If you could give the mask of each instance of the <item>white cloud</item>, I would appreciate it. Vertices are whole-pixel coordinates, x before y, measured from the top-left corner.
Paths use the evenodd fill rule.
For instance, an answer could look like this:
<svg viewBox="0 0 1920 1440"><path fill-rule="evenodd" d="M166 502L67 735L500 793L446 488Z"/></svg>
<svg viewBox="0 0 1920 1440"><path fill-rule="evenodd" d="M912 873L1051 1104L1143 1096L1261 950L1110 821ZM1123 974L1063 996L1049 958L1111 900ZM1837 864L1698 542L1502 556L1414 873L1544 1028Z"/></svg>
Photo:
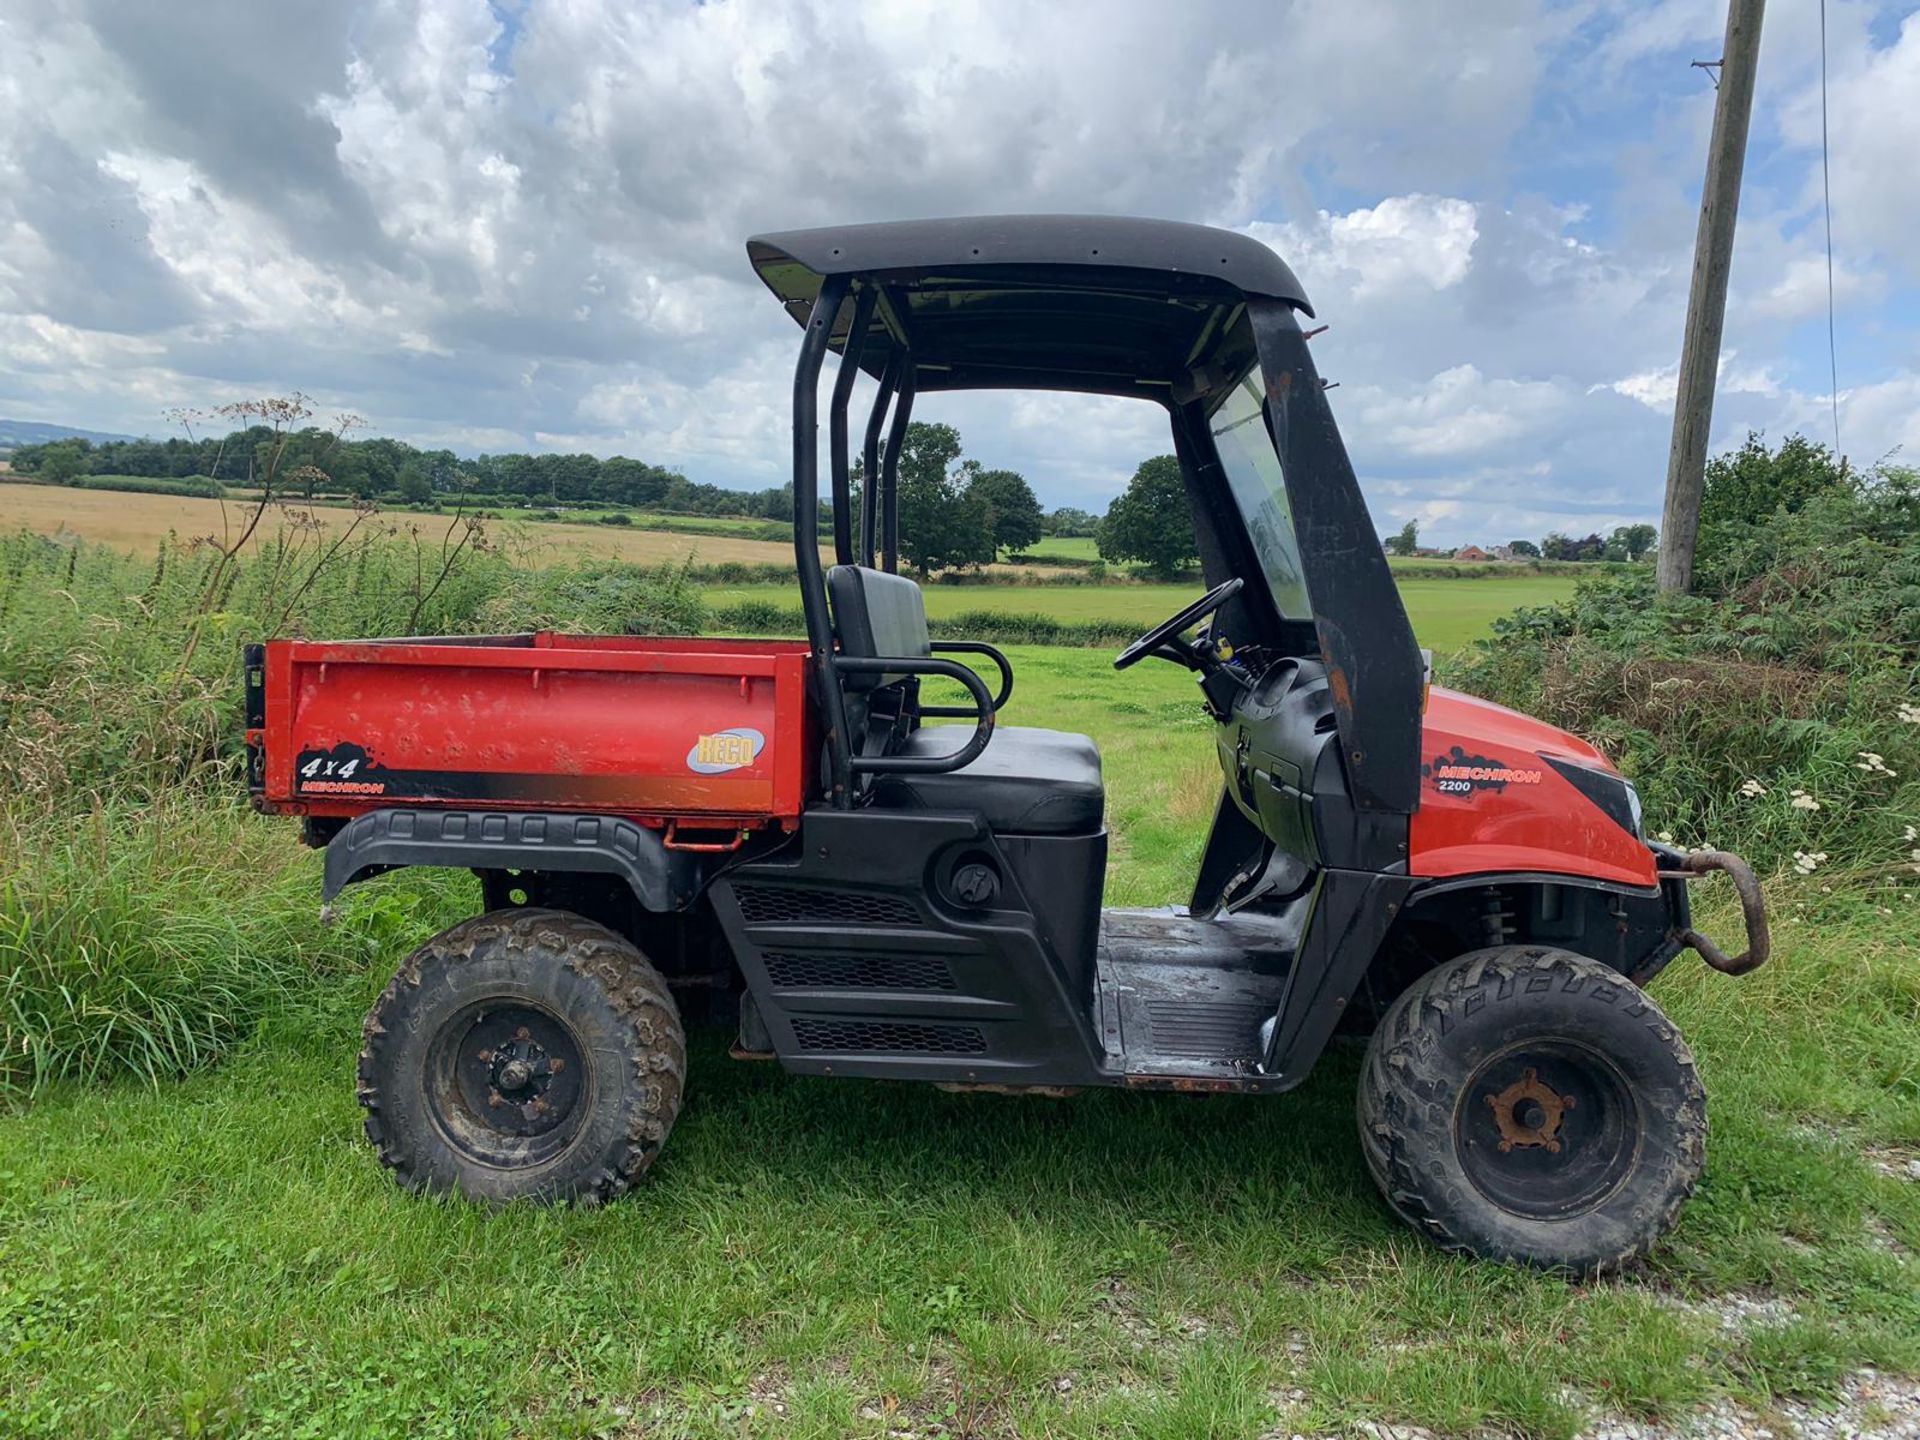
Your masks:
<svg viewBox="0 0 1920 1440"><path fill-rule="evenodd" d="M1357 302L1385 296L1412 285L1440 291L1460 283L1468 272L1478 231L1476 205L1464 199L1411 194L1389 197L1372 206L1340 214L1319 211L1313 223L1251 224L1246 231L1286 256L1302 272L1336 279Z"/></svg>
<svg viewBox="0 0 1920 1440"><path fill-rule="evenodd" d="M723 483L772 484L784 473L793 328L747 273L740 242L757 229L940 213L1083 210L1159 214L1245 229L1290 259L1331 329L1314 347L1369 493L1461 540L1656 512L1711 91L1686 61L1713 55L1725 10L1714 0L1408 6L1395 0L1224 0L1179 16L1144 0L1076 0L1035 8L962 0L935 8L858 0L562 0L501 13L481 0L263 6L243 0L156 7L131 0L16 0L1 12L0 231L0 413L150 431L166 407L297 387L390 433L480 450L532 444L635 453ZM1888 327L1918 304L1911 225L1920 203L1920 16L1892 27L1850 2L1833 8L1835 202L1848 446L1912 445L1911 358L1877 331L1880 360L1848 365L1846 319ZM1824 310L1808 12L1771 15L1717 416L1721 429L1819 422L1826 367L1795 335ZM1154 407L1073 397L927 396L919 413L959 424L973 452L1026 470L1049 502L1099 506L1168 436Z"/></svg>

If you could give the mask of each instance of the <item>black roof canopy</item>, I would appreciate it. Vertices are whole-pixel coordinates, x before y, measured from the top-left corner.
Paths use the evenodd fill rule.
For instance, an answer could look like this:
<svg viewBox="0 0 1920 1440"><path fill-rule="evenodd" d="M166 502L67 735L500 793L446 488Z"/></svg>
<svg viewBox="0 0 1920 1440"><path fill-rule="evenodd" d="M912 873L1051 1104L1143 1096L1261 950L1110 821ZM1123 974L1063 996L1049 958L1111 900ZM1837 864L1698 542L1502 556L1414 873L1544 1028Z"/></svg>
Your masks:
<svg viewBox="0 0 1920 1440"><path fill-rule="evenodd" d="M1096 216L1005 216L898 222L784 232L751 238L747 250L757 272L798 323L805 323L824 278L842 274L881 291L861 367L878 376L892 351L904 345L912 354L918 391L1012 386L1168 397L1206 384L1206 373L1242 369L1252 357L1224 353L1247 343L1232 323L1247 298L1276 299L1310 315L1312 308L1291 269L1267 247L1243 234L1179 222ZM852 306L838 320L832 348L843 349Z"/></svg>

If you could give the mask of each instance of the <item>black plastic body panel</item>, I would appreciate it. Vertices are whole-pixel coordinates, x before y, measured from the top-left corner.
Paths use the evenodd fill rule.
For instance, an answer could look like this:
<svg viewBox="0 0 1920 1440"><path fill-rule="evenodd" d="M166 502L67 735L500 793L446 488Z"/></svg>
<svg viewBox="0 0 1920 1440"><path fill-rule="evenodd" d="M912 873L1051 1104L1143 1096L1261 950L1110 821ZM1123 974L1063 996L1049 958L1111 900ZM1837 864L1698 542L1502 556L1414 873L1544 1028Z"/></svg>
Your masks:
<svg viewBox="0 0 1920 1440"><path fill-rule="evenodd" d="M711 887L711 899L777 1055L795 1073L1032 1086L1099 1084L1090 999L1095 924L1105 857L1105 832L1083 837L994 837L977 818L959 813L811 810L802 819L801 843L767 862L735 865ZM983 867L996 878L982 903L965 903L967 867Z"/></svg>
<svg viewBox="0 0 1920 1440"><path fill-rule="evenodd" d="M1332 685L1324 665L1315 660L1283 659L1269 666L1250 689L1243 690L1215 734L1228 793L1248 820L1281 850L1310 865L1346 870L1399 871L1406 865L1410 818L1402 812L1361 809L1354 800L1341 748Z"/></svg>
<svg viewBox="0 0 1920 1440"><path fill-rule="evenodd" d="M477 812L395 808L370 812L352 820L326 844L323 898L330 900L349 884L384 871L407 866L436 866L482 870L514 870L601 873L625 879L644 909L661 912L683 909L699 894L704 863L717 858L667 850L656 832L617 817L539 812Z"/></svg>
<svg viewBox="0 0 1920 1440"><path fill-rule="evenodd" d="M1398 591L1294 311L1281 301L1251 300L1248 307L1266 387L1268 425L1281 465L1351 788L1354 809L1410 814L1417 808L1424 666Z"/></svg>

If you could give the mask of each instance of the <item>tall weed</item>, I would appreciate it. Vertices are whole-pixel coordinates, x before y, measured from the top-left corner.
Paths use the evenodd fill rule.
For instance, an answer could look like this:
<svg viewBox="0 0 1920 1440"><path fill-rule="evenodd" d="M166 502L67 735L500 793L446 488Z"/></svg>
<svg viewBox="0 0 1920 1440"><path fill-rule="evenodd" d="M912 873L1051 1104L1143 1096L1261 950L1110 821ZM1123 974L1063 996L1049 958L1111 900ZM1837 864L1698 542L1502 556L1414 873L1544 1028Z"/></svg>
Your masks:
<svg viewBox="0 0 1920 1440"><path fill-rule="evenodd" d="M1731 845L1766 865L1876 878L1912 877L1920 858L1920 518L1910 477L1898 471L1854 479L1807 498L1798 510L1719 524L1698 565L1694 594L1660 597L1645 572L1627 572L1583 582L1568 602L1517 612L1452 664L1449 682L1587 735L1602 745L1639 784L1651 825L1687 843Z"/></svg>

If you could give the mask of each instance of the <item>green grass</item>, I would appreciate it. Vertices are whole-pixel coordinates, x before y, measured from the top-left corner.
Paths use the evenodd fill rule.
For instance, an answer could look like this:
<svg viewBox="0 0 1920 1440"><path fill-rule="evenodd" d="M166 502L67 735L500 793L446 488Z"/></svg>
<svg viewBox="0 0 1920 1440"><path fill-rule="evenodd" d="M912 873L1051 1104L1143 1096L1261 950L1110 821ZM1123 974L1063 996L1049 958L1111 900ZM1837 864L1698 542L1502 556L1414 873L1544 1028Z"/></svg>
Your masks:
<svg viewBox="0 0 1920 1440"><path fill-rule="evenodd" d="M1879 1175L1862 1148L1920 1145L1920 906L1895 890L1868 898L1784 890L1775 964L1737 983L1681 960L1654 991L1692 1040L1710 1089L1714 1131L1707 1177L1671 1244L1632 1279L1584 1286L1438 1255L1383 1210L1351 1134L1355 1051L1339 1047L1300 1091L1277 1100L1092 1092L1069 1101L944 1094L924 1087L798 1079L726 1058L726 1034L696 1025L688 1102L659 1167L637 1192L600 1212L480 1209L401 1194L362 1143L351 1081L359 1018L409 941L473 906L471 890L401 874L355 891L335 929L291 928L288 953L318 972L297 1003L265 1011L221 1067L160 1087L63 1085L0 1123L0 1432L9 1435L883 1435L1230 1436L1342 1433L1366 1419L1544 1437L1575 1434L1587 1402L1632 1416L1678 1416L1705 1397L1819 1393L1858 1364L1920 1371L1920 1186ZM1159 663L1118 675L1088 650L1014 648L1019 684L1006 720L1089 731L1105 753L1114 841L1108 903L1160 903L1185 894L1218 782L1190 677ZM1693 1303L1731 1292L1786 1302L1784 1325L1732 1330ZM317 903L317 864L287 859L284 875ZM291 844L286 823L246 819L277 844Z"/></svg>
<svg viewBox="0 0 1920 1440"><path fill-rule="evenodd" d="M1025 550L1024 555L1037 559L1055 558L1090 561L1100 558L1095 538L1089 536L1047 536Z"/></svg>
<svg viewBox="0 0 1920 1440"><path fill-rule="evenodd" d="M1202 587L1197 585L1005 586L928 584L923 589L929 616L942 619L970 611L991 610L1016 614L1040 614L1067 621L1118 621L1144 628L1171 615L1198 596ZM1525 573L1488 579L1400 578L1399 586L1420 644L1440 652L1456 649L1487 634L1493 620L1519 606L1547 604L1571 595L1577 576L1553 573ZM711 603L724 606L755 600L790 607L798 614L797 596L790 586L751 585L714 588L706 593Z"/></svg>

